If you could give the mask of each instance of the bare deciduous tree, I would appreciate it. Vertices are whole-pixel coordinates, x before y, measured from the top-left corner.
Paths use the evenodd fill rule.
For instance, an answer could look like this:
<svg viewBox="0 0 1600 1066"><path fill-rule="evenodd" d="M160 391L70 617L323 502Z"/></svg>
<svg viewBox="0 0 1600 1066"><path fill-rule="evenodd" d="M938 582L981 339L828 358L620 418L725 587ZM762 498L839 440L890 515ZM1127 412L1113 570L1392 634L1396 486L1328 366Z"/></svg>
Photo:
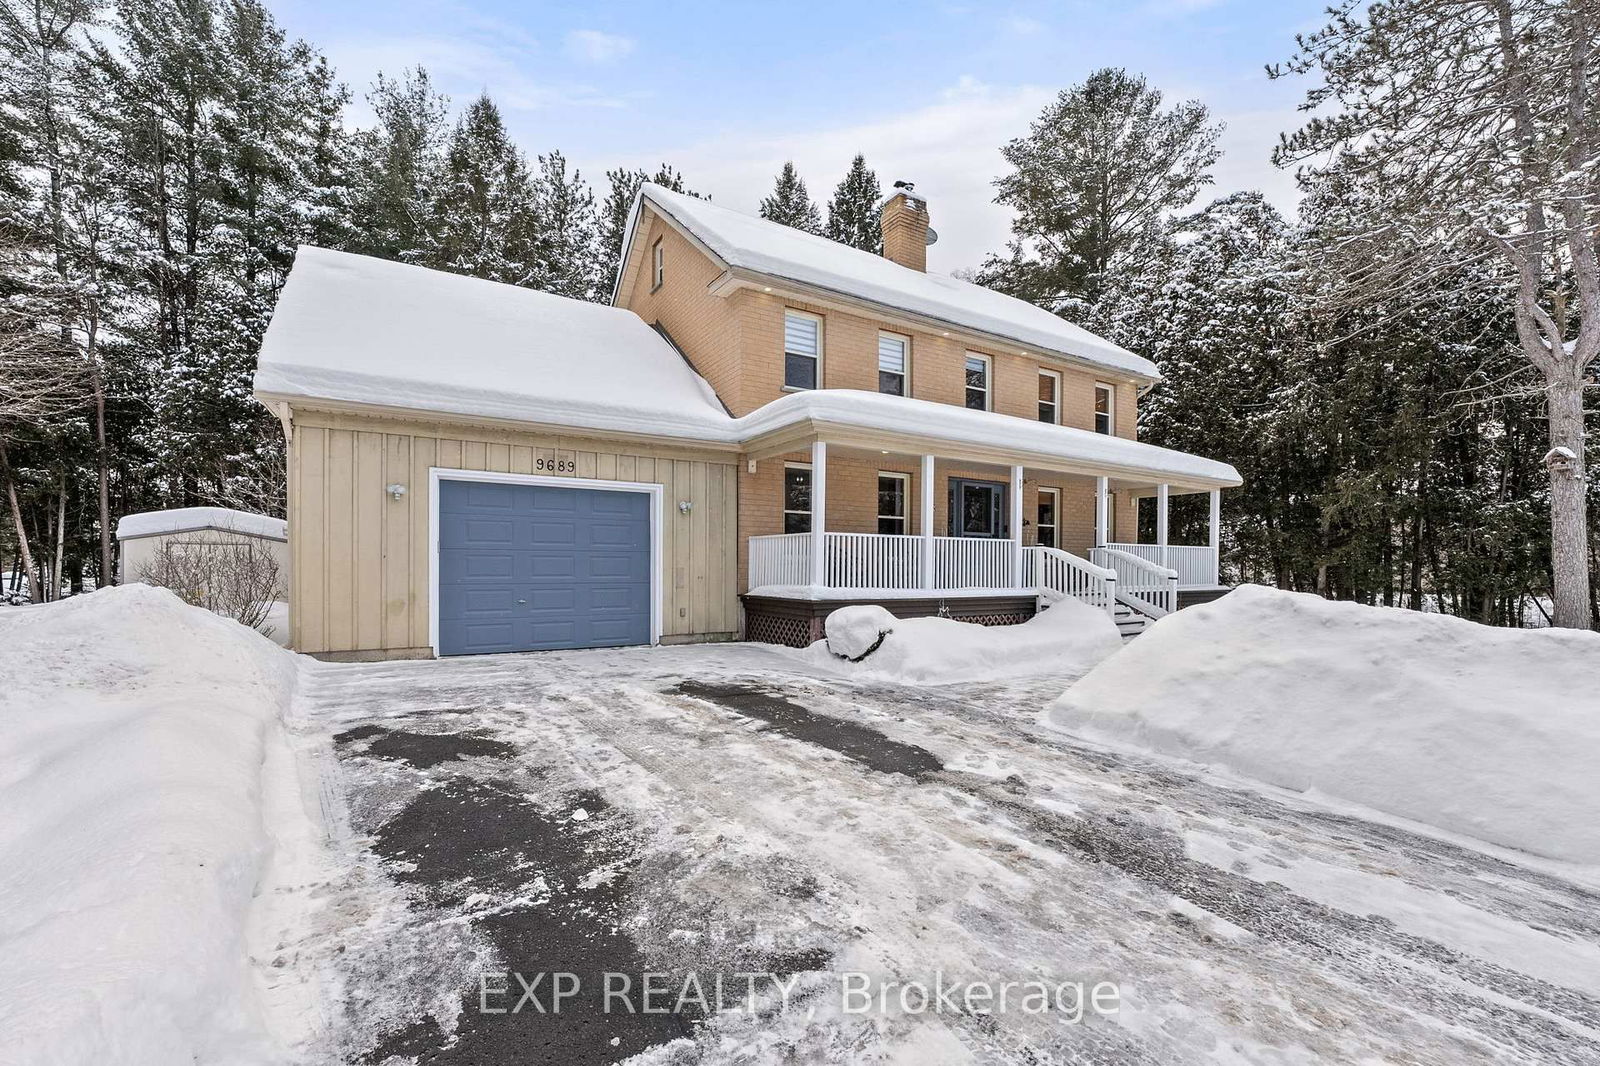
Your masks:
<svg viewBox="0 0 1600 1066"><path fill-rule="evenodd" d="M1584 389L1600 349L1600 261L1595 244L1600 215L1600 115L1593 102L1600 73L1600 0L1380 0L1369 5L1345 0L1322 30L1300 38L1298 53L1273 76L1318 71L1325 82L1308 94L1305 108L1321 112L1277 149L1279 164L1312 163L1302 177L1312 182L1331 174L1364 183L1384 197L1383 223L1334 243L1331 256L1341 298L1378 304L1416 300L1443 273L1497 258L1505 267L1502 297L1513 309L1523 356L1541 373L1549 426L1554 624L1590 628L1585 456Z"/></svg>
<svg viewBox="0 0 1600 1066"><path fill-rule="evenodd" d="M272 552L252 540L185 543L163 541L139 577L148 584L171 589L186 602L230 618L270 636L273 630L265 622L280 591L280 572Z"/></svg>

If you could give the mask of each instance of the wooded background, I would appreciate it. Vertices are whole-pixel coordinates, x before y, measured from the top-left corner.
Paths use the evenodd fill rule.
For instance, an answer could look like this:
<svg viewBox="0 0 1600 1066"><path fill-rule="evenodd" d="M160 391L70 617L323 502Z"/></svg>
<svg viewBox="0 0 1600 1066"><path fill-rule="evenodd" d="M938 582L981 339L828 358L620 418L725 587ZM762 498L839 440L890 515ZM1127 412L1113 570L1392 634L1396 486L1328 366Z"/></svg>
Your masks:
<svg viewBox="0 0 1600 1066"><path fill-rule="evenodd" d="M1334 13L1326 30L1286 44L1282 76L1307 79L1310 124L1286 138L1279 163L1300 168L1304 197L1298 218L1285 218L1257 192L1213 188L1218 130L1201 101L1170 103L1135 73L1106 69L1063 91L1026 135L1000 147L1008 164L996 197L1016 212L1013 243L972 272L973 279L1038 303L1158 362L1166 379L1141 401L1141 438L1236 464L1245 485L1223 495L1224 566L1229 578L1461 615L1499 625L1543 624L1553 598L1550 397L1571 394L1591 406L1600 314L1588 313L1582 253L1594 241L1596 173L1593 97L1594 0L1411 0ZM609 172L597 190L555 149L529 155L511 141L491 98L454 107L418 68L380 77L366 92L374 124L350 127L351 93L312 45L287 39L257 0L0 0L0 366L1 594L40 599L91 586L114 567L111 533L121 513L209 503L283 515L282 432L249 395L255 354L298 243L350 250L593 300L608 299L629 203L646 178L689 192L677 170ZM822 207L789 163L760 207L763 216L877 252L878 178L859 156ZM1581 417L1577 450L1584 571L1595 571L1595 489L1584 477ZM1372 75L1411 86L1411 110L1361 95ZM1576 364L1574 389L1558 393L1533 341ZM1455 110L1457 141L1417 139L1418 117ZM1174 541L1203 537L1205 516L1174 502ZM1550 82L1524 77L1519 56L1555 56ZM1516 141L1518 101L1536 106L1540 125L1525 143ZM1478 186L1437 180L1449 168L1472 168ZM1536 200L1567 226L1527 220ZM1431 48L1460 59L1457 71L1427 58ZM1530 336L1531 308L1555 308ZM1536 248L1538 276L1517 303ZM1500 118L1463 133L1487 108Z"/></svg>

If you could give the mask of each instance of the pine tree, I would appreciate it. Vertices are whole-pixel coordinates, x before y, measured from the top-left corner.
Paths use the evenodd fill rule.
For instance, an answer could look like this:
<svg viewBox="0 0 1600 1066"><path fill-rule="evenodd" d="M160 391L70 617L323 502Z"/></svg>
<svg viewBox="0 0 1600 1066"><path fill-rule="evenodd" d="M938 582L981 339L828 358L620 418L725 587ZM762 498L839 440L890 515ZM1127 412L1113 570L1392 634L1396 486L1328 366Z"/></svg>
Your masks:
<svg viewBox="0 0 1600 1066"><path fill-rule="evenodd" d="M357 166L353 213L356 236L350 250L383 258L414 262L432 261L437 255L434 200L442 178L448 99L436 91L426 71L419 67L405 72L399 82L380 74L367 98L378 122L375 128L361 132L356 143Z"/></svg>
<svg viewBox="0 0 1600 1066"><path fill-rule="evenodd" d="M1121 258L1151 249L1169 217L1188 206L1211 179L1209 169L1218 157L1219 126L1210 125L1207 108L1192 100L1164 110L1162 95L1137 76L1111 68L1096 71L1083 83L1061 92L1032 125L1027 136L1010 141L1001 151L1014 170L997 180L996 202L1014 209L1013 240L1005 257L990 257L979 274L980 282L1079 318L1094 301L1105 276Z"/></svg>
<svg viewBox="0 0 1600 1066"><path fill-rule="evenodd" d="M603 275L600 255L598 218L593 192L575 169L568 175L566 158L558 151L539 157L539 171L533 183L533 195L530 220L536 256L533 272L525 283L542 290L578 299L597 300L609 295L599 291Z"/></svg>
<svg viewBox="0 0 1600 1066"><path fill-rule="evenodd" d="M879 215L881 189L875 172L867 168L863 154L856 154L844 179L837 187L827 209L827 221L824 233L829 239L875 254L882 254L882 236Z"/></svg>
<svg viewBox="0 0 1600 1066"><path fill-rule="evenodd" d="M525 159L510 139L497 106L485 94L473 102L461 116L447 144L441 180L432 200L434 248L422 261L453 272L509 283L527 283L541 268L534 238L534 191Z"/></svg>
<svg viewBox="0 0 1600 1066"><path fill-rule="evenodd" d="M784 164L776 180L773 193L761 201L759 213L762 218L815 234L821 232L821 217L818 208L810 199L805 184L798 174L792 160Z"/></svg>
<svg viewBox="0 0 1600 1066"><path fill-rule="evenodd" d="M615 287L629 215L640 186L647 181L677 193L700 198L700 194L687 188L681 173L664 162L653 176L643 169L631 170L619 168L606 173L609 191L600 208L599 230L601 291L598 298L604 301Z"/></svg>

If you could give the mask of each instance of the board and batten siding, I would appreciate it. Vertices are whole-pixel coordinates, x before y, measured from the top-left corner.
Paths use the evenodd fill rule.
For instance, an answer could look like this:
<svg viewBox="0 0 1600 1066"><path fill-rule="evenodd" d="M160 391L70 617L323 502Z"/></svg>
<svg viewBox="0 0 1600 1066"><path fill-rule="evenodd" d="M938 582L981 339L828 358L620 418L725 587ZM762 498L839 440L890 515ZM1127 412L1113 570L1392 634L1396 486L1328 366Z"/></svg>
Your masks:
<svg viewBox="0 0 1600 1066"><path fill-rule="evenodd" d="M731 454L582 437L295 409L289 453L290 547L292 561L291 638L294 649L311 654L380 658L430 655L429 471L435 467L662 484L663 642L733 638L739 626L736 592L736 467ZM392 500L385 487L397 484L407 488L400 500ZM680 500L691 503L687 515L679 511Z"/></svg>

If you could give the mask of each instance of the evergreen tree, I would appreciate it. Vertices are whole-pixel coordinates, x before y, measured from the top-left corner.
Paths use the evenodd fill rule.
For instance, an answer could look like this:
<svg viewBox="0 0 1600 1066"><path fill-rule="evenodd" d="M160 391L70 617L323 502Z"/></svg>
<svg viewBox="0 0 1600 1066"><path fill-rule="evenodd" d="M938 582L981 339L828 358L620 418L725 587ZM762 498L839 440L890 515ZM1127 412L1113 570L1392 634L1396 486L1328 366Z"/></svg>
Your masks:
<svg viewBox="0 0 1600 1066"><path fill-rule="evenodd" d="M545 291L580 299L603 300L610 294L599 292L603 275L599 239L599 224L593 192L575 169L569 176L565 157L557 150L539 158L539 171L533 184L533 199L530 219L536 255L533 273L525 283Z"/></svg>
<svg viewBox="0 0 1600 1066"><path fill-rule="evenodd" d="M761 201L759 212L762 218L815 234L821 232L821 217L818 208L811 200L803 180L799 176L792 160L784 164L776 180L773 193Z"/></svg>
<svg viewBox="0 0 1600 1066"><path fill-rule="evenodd" d="M879 215L881 189L875 172L867 168L863 154L856 154L844 179L837 187L827 209L827 221L824 233L829 239L875 254L882 254L882 236Z"/></svg>
<svg viewBox="0 0 1600 1066"><path fill-rule="evenodd" d="M447 98L436 92L426 71L419 67L403 73L399 82L380 74L367 99L378 121L375 128L361 132L356 143L357 167L353 211L356 235L350 250L391 259L413 262L433 262L438 254L434 202L443 174L443 145L446 139Z"/></svg>
<svg viewBox="0 0 1600 1066"><path fill-rule="evenodd" d="M599 212L600 262L598 268L601 280L601 289L597 298L606 300L614 288L621 265L622 247L629 215L640 186L647 181L674 192L697 198L701 195L687 188L681 173L664 162L653 176L643 169L631 170L621 168L606 172L609 190Z"/></svg>
<svg viewBox="0 0 1600 1066"><path fill-rule="evenodd" d="M1001 152L1014 170L997 180L997 202L1014 209L1013 238L1005 257L989 257L979 275L980 282L1079 319L1093 303L1108 272L1122 259L1152 249L1168 219L1191 204L1198 192L1211 183L1210 168L1218 156L1219 126L1210 125L1208 109L1194 101L1163 109L1163 96L1140 77L1111 68L1096 71L1082 84L1061 92L1022 137L1008 143Z"/></svg>
<svg viewBox="0 0 1600 1066"><path fill-rule="evenodd" d="M485 95L472 102L458 121L446 148L442 176L432 202L433 249L421 260L428 264L458 273L509 283L525 284L542 269L534 240L534 190L525 159L509 138L497 106Z"/></svg>

